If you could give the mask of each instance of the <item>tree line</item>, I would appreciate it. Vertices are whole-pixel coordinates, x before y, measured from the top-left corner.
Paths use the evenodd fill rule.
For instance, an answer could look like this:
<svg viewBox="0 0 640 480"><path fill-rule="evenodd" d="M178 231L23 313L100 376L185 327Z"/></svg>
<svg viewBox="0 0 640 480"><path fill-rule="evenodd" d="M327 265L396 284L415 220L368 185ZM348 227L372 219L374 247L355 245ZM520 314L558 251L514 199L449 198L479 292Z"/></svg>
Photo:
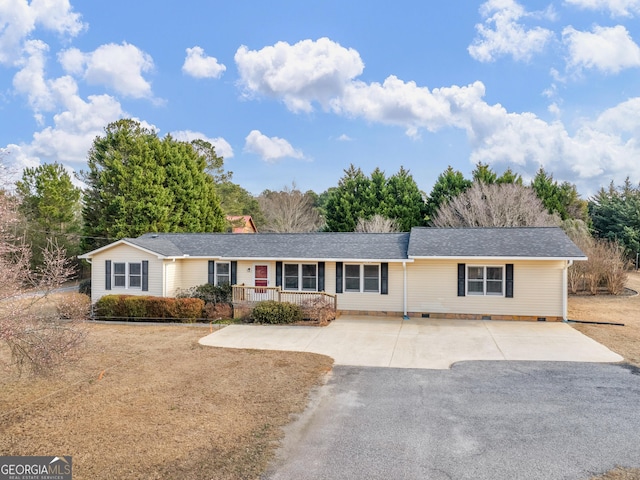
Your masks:
<svg viewBox="0 0 640 480"><path fill-rule="evenodd" d="M251 215L260 232L356 231L408 231L415 226L561 226L575 238L577 233L617 242L626 257L633 258L640 249L640 188L627 181L621 186L609 185L587 200L581 198L574 184L557 181L541 167L528 184L510 168L498 173L487 164L477 163L469 178L449 166L439 175L428 194L421 190L410 172L403 167L389 176L378 167L368 174L352 164L346 169L336 185L321 193L299 190L294 183L277 191L266 190L256 197L233 181L233 173L224 169L224 160L210 143L200 140L189 142L179 141L168 135L162 138L136 121L124 119L107 125L102 136L95 139L87 157L88 170L80 172L79 179L87 186L82 190L74 184L68 170L56 163L26 169L12 194L19 206L21 233L33 248L32 267L42 262L41 252L47 241L54 240L72 256L125 237L134 237L147 232L218 232L231 230L226 216Z"/></svg>

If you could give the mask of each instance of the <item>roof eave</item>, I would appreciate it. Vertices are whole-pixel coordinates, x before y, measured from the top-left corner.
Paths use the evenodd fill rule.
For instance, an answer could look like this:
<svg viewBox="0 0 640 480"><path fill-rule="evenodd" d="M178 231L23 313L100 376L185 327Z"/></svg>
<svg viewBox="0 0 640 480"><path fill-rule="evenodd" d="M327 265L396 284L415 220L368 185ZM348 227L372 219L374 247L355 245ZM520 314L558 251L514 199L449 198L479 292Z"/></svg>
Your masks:
<svg viewBox="0 0 640 480"><path fill-rule="evenodd" d="M79 259L90 259L97 254L123 244L140 250L155 256L159 259L170 258L160 253L135 244L125 239L122 239L115 242L109 244L87 253L78 256Z"/></svg>

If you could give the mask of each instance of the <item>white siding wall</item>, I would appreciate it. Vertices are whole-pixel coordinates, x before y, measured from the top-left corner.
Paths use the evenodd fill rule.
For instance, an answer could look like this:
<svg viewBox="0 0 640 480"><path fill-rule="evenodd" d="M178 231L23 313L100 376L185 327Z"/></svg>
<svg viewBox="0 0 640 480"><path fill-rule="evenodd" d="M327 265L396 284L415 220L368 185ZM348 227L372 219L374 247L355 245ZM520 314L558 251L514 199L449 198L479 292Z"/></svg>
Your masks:
<svg viewBox="0 0 640 480"><path fill-rule="evenodd" d="M408 265L408 311L418 313L453 313L491 315L537 316L563 316L563 267L566 262L560 261L468 262L473 265L492 265L499 266L508 263L514 263L514 297L468 295L463 297L457 297L457 264L463 262L440 260L418 260Z"/></svg>
<svg viewBox="0 0 640 480"><path fill-rule="evenodd" d="M350 292L337 294L337 306L338 310L354 310L378 312L403 312L403 271L401 263L388 263L389 267L388 294L384 295L378 293L366 292L360 293ZM336 289L336 266L335 262L325 262L325 290L329 293L335 293Z"/></svg>
<svg viewBox="0 0 640 480"><path fill-rule="evenodd" d="M126 245L119 245L96 254L92 259L92 302L96 302L101 297L108 294L121 294L162 296L163 292L163 261L156 256ZM149 271L148 284L149 290L144 292L139 288L129 288L115 287L112 276L112 290L105 290L105 260L112 260L112 274L114 262L138 263L146 259L149 263Z"/></svg>
<svg viewBox="0 0 640 480"><path fill-rule="evenodd" d="M176 284L176 289L184 289L201 285L208 283L208 259L191 259L185 258L177 261L180 265L180 276L178 281ZM168 297L175 294L175 293L168 293Z"/></svg>

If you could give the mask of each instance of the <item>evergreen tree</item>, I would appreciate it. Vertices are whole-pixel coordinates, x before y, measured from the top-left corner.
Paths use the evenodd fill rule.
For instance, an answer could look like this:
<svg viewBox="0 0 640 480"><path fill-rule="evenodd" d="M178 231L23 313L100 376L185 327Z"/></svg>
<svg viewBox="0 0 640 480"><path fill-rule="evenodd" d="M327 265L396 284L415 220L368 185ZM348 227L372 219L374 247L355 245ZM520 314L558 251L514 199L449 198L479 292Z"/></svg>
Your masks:
<svg viewBox="0 0 640 480"><path fill-rule="evenodd" d="M588 220L587 202L580 198L575 186L566 181L560 184L553 179L553 175L547 173L541 166L536 175L532 181L531 186L543 203L549 213L556 213L564 220L571 219Z"/></svg>
<svg viewBox="0 0 640 480"><path fill-rule="evenodd" d="M96 248L113 240L129 236L133 237L148 232L206 232L223 231L226 225L214 187L213 177L206 173L207 158L196 150L192 144L177 141L169 136L160 141L156 133L145 128L136 121L125 119L109 124L105 129L105 136L96 138L89 153L88 161L89 171L83 176L87 187L83 211L85 236L84 249Z"/></svg>
<svg viewBox="0 0 640 480"><path fill-rule="evenodd" d="M32 248L31 263L32 269L41 266L43 261L42 252L46 247L48 241L53 241L59 246L66 250L68 256L73 256L79 253L79 236L81 228L80 215L80 200L81 192L79 188L74 186L68 173L64 167L57 163L40 165L34 168L26 168L23 172L22 179L16 183L16 191L20 200L20 210L26 222L25 229L25 237Z"/></svg>
<svg viewBox="0 0 640 480"><path fill-rule="evenodd" d="M426 205L423 192L420 191L410 172L401 167L399 171L388 179L385 190L386 203L385 208L381 213L382 216L394 220L397 227L400 231L410 231L412 227L425 225Z"/></svg>
<svg viewBox="0 0 640 480"><path fill-rule="evenodd" d="M474 182L481 182L487 184L493 184L497 182L498 176L491 168L488 164L483 164L482 162L478 162L475 168L472 172L472 178Z"/></svg>
<svg viewBox="0 0 640 480"><path fill-rule="evenodd" d="M621 187L616 188L612 181L607 190L603 188L589 201L589 210L594 232L598 237L618 241L623 247L628 257L635 259L635 255L640 251L640 184L634 187L628 177Z"/></svg>
<svg viewBox="0 0 640 480"><path fill-rule="evenodd" d="M426 219L431 220L440 206L446 203L463 192L470 188L473 182L464 178L463 174L459 171L454 171L452 167L448 165L448 168L438 177L426 202Z"/></svg>
<svg viewBox="0 0 640 480"><path fill-rule="evenodd" d="M409 171L401 167L397 174L387 178L384 172L377 168L367 177L360 169L351 165L339 182L338 187L329 190L324 208L326 227L327 231L354 231L359 221L368 220L377 215L394 220L400 230L409 231L411 227L424 224L425 204L422 195ZM318 198L323 199L323 194Z"/></svg>

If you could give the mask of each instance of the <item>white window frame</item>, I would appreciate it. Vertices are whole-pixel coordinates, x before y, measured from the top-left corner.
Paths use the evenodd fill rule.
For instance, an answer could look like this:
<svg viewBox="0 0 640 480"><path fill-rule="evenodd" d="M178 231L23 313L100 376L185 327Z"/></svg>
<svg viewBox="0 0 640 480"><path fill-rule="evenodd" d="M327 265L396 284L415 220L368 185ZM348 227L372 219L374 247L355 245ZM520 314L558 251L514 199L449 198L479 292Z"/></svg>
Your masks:
<svg viewBox="0 0 640 480"><path fill-rule="evenodd" d="M283 263L282 274L282 287L283 291L297 291L318 292L318 267L317 263ZM303 279L303 266L306 265L313 266L315 270L315 285L313 289L304 288ZM297 288L288 288L286 281L287 277L292 278L294 277L291 275L287 276L286 274L287 266L295 266L297 271Z"/></svg>
<svg viewBox="0 0 640 480"><path fill-rule="evenodd" d="M219 280L219 276L224 275L227 277L228 284L231 285L231 262L221 262L215 261L214 264L214 282L216 286L220 286ZM228 274L220 274L218 271L218 266L223 264L227 266L228 270Z"/></svg>
<svg viewBox="0 0 640 480"><path fill-rule="evenodd" d="M466 265L466 277L465 282L466 294L470 296L480 296L503 297L505 296L505 265ZM494 268L501 270L501 292L487 292L487 282L498 282L487 278L487 269ZM482 284L482 292L469 292L469 281L479 282L479 280L474 279L470 281L469 272L469 268L482 268L483 273Z"/></svg>
<svg viewBox="0 0 640 480"><path fill-rule="evenodd" d="M363 293L380 294L381 290L381 266L379 263L371 264L372 263L360 264L348 263L344 265L343 280L343 292L348 293ZM358 275L359 286L358 290L352 289L347 289L347 276L346 272L347 270L347 266L359 266L359 277ZM376 267L377 271L377 290L365 290L365 267ZM351 278L356 278L354 277L348 277Z"/></svg>
<svg viewBox="0 0 640 480"><path fill-rule="evenodd" d="M142 261L139 262L113 262L112 273L112 289L127 289L142 290ZM133 276L139 277L140 281L138 286L131 286L131 277ZM131 274L131 265L139 265L139 274ZM124 265L125 269L124 274L120 273L116 273L116 265ZM125 282L124 286L120 285L116 285L116 277L124 277Z"/></svg>

